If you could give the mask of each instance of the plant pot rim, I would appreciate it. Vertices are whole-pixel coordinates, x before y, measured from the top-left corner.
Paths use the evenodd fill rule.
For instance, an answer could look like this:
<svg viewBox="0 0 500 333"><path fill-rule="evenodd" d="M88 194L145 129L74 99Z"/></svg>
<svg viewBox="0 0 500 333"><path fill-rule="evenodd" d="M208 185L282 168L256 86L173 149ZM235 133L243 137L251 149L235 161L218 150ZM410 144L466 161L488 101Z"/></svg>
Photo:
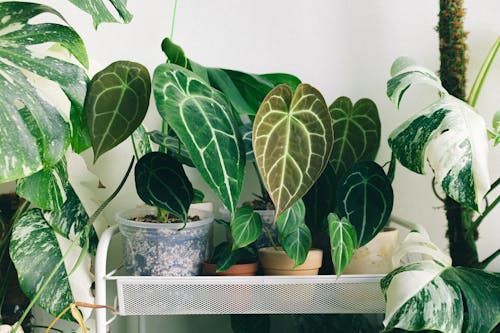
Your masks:
<svg viewBox="0 0 500 333"><path fill-rule="evenodd" d="M152 214L156 214L156 207L138 207L136 208L128 209L117 212L115 216L118 224L137 228L154 229L168 229L177 230L182 227L182 223L161 223L141 222L130 220L130 218ZM214 219L213 212L197 208L191 207L189 211L193 214L202 216L201 220L197 221L188 222L184 229L197 228L212 223Z"/></svg>
<svg viewBox="0 0 500 333"><path fill-rule="evenodd" d="M238 276L237 272L233 272L237 274L233 274L232 270L236 268L243 268L242 270L245 272L252 272L254 276L258 269L258 262L257 260L252 262L246 263L237 263L231 266L230 268L223 272L216 272L218 266L214 263L211 263L207 261L204 262L205 272L205 273L209 273L207 272L207 268L212 268L212 270L215 274L216 275L227 275Z"/></svg>

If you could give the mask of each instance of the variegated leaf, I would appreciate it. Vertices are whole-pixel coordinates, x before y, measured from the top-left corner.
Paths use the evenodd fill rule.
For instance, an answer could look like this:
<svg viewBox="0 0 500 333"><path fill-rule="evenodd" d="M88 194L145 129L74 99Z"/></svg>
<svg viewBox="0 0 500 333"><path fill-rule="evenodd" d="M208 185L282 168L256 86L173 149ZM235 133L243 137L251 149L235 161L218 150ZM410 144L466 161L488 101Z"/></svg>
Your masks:
<svg viewBox="0 0 500 333"><path fill-rule="evenodd" d="M494 144L495 146L499 144L500 142L500 111L497 111L494 116L493 121L492 120L494 131L495 129Z"/></svg>
<svg viewBox="0 0 500 333"><path fill-rule="evenodd" d="M426 159L435 173L435 178L447 195L458 202L475 210L479 210L479 203L483 198L489 187L486 126L483 119L470 106L458 99L448 94L435 74L427 69L415 65L412 61L405 58L395 60L391 72L392 78L388 81L387 95L398 107L404 93L413 85L419 83L425 83L438 89L441 98L405 122L392 132L389 139L389 144L398 160L406 167L415 172L423 173Z"/></svg>
<svg viewBox="0 0 500 333"><path fill-rule="evenodd" d="M154 93L157 107L161 115L173 129L188 151L193 163L204 179L231 212L235 212L243 181L245 160L243 144L231 108L221 93L207 85L203 80L193 73L181 67L171 64L162 64L156 68L153 79Z"/></svg>
<svg viewBox="0 0 500 333"><path fill-rule="evenodd" d="M393 205L393 192L390 181L382 168L374 162L370 161L364 161L356 164L349 170L339 182L337 189L337 207L340 216L345 217L354 227L357 233L358 247L365 245L381 231L387 223L391 213Z"/></svg>
<svg viewBox="0 0 500 333"><path fill-rule="evenodd" d="M331 160L335 168L335 172L339 178L356 162L364 160L373 160L377 153L380 145L381 127L378 111L374 102L369 99L361 99L353 105L351 101L348 97L340 97L333 102L329 109L332 117L335 136L334 144L331 156Z"/></svg>
<svg viewBox="0 0 500 333"><path fill-rule="evenodd" d="M490 186L487 159L488 145L484 120L467 104L452 96L447 95L408 120L392 132L389 138L389 144L401 164L415 172L424 173L424 166L426 159L434 172L436 180L447 194L456 201L475 210L479 210L479 204Z"/></svg>
<svg viewBox="0 0 500 333"><path fill-rule="evenodd" d="M93 20L94 27L97 28L99 24L108 22L112 23L120 21L115 18L108 8L109 6L113 6L117 13L121 17L121 22L125 23L129 23L133 17L131 13L127 10L126 5L127 0L110 0L106 1L102 0L67 0L92 16Z"/></svg>
<svg viewBox="0 0 500 333"><path fill-rule="evenodd" d="M89 85L84 106L88 126L94 152L94 162L98 159L102 154L116 146L130 136L142 122L148 109L151 90L151 81L148 70L142 64L126 61L116 61L95 75Z"/></svg>
<svg viewBox="0 0 500 333"><path fill-rule="evenodd" d="M78 118L74 113L81 113L87 80L84 70L79 66L33 51L31 46L48 43L59 44L76 57L83 65L87 66L87 56L81 39L72 29L64 25L48 23L32 23L31 19L45 13L53 17L63 17L50 7L32 3L14 2L1 2L0 7L0 74L0 183L26 177L44 168L50 168L61 160L71 139L70 127L59 113L54 101L48 102L30 78L35 74L57 83L71 103L71 119ZM75 136L78 130L74 128ZM80 146L76 150L85 148Z"/></svg>
<svg viewBox="0 0 500 333"><path fill-rule="evenodd" d="M447 94L446 90L443 88L440 80L435 73L424 67L417 66L415 60L405 57L401 57L395 60L391 68L391 78L387 83L387 95L392 102L399 108L403 96L412 85L419 84L425 84L436 88L441 94Z"/></svg>
<svg viewBox="0 0 500 333"><path fill-rule="evenodd" d="M152 152L142 157L137 163L135 167L135 177L136 189L139 196L145 203L159 207L178 217L184 221L187 221L189 207L193 199L193 188L187 177L181 164L175 159L161 152Z"/></svg>
<svg viewBox="0 0 500 333"><path fill-rule="evenodd" d="M357 246L357 240L356 231L346 218L340 219L336 214L330 213L328 217L329 232L332 256L334 266L337 277L341 275L350 262Z"/></svg>
<svg viewBox="0 0 500 333"><path fill-rule="evenodd" d="M144 126L142 124L133 132L131 137L135 156L137 160L148 153L152 152L151 142L148 134Z"/></svg>
<svg viewBox="0 0 500 333"><path fill-rule="evenodd" d="M91 291L92 277L90 271L90 258L87 254L77 270L70 275L82 249L75 244L70 248L71 241L57 234L49 225L40 210L36 209L27 212L18 219L13 228L10 246L10 254L17 270L20 286L24 292L31 300L47 280L51 273L55 270L55 274L36 302L39 306L54 316L76 301L90 303L94 302ZM90 314L90 310L82 310L86 319ZM62 317L68 320L74 320L68 313ZM65 254L64 263L62 260Z"/></svg>
<svg viewBox="0 0 500 333"><path fill-rule="evenodd" d="M264 183L275 206L277 216L290 207L306 193L321 175L327 164L333 144L332 120L322 96L316 89L306 84L300 84L292 97L292 91L287 85L280 85L273 89L265 98L254 120L253 135L253 146L258 167Z"/></svg>
<svg viewBox="0 0 500 333"><path fill-rule="evenodd" d="M170 135L163 134L161 131L151 131L149 134L152 142L157 144L162 147L166 148L166 153L170 156L176 158L180 162L190 167L194 167L194 165L185 146L177 137Z"/></svg>
<svg viewBox="0 0 500 333"><path fill-rule="evenodd" d="M262 221L259 214L255 213L251 206L241 206L235 213L230 225L231 227L231 232L233 240L233 250L244 247L254 242L259 236L262 230Z"/></svg>

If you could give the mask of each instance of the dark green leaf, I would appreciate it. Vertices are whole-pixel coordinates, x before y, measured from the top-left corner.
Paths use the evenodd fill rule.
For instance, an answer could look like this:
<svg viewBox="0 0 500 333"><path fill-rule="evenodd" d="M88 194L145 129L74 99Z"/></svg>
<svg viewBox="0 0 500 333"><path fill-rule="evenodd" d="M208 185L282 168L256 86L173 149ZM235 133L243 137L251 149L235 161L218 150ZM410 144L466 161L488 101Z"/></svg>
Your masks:
<svg viewBox="0 0 500 333"><path fill-rule="evenodd" d="M190 69L189 60L185 57L184 52L181 47L174 43L168 38L165 38L162 42L161 46L162 50L166 55L169 62L180 66L185 68Z"/></svg>
<svg viewBox="0 0 500 333"><path fill-rule="evenodd" d="M380 144L381 126L377 108L374 102L368 99L362 99L356 102L354 106L348 97L339 97L329 108L333 122L333 128L335 136L334 146L332 151L331 160L333 162L337 176L340 177L354 164L359 161L366 160L373 160L377 153Z"/></svg>
<svg viewBox="0 0 500 333"><path fill-rule="evenodd" d="M235 212L234 217L231 222L231 230L233 241L233 250L244 247L250 244L256 240L259 236L262 230L262 221L259 214L255 213L250 206L242 206Z"/></svg>
<svg viewBox="0 0 500 333"><path fill-rule="evenodd" d="M268 73L270 74L266 74L258 75L262 78L272 83L273 86L276 86L280 84L285 84L289 86L292 90L293 91L295 91L298 86L301 82L301 80L293 75L285 73Z"/></svg>
<svg viewBox="0 0 500 333"><path fill-rule="evenodd" d="M194 188L193 190L194 196L193 194L193 199L192 203L202 203L205 197L204 193L200 190Z"/></svg>
<svg viewBox="0 0 500 333"><path fill-rule="evenodd" d="M341 275L350 262L352 258L357 245L357 240L356 231L346 218L341 219L335 214L329 214L328 219L330 242L333 262L337 278Z"/></svg>
<svg viewBox="0 0 500 333"><path fill-rule="evenodd" d="M214 250L214 255L212 263L217 264L217 272L224 272L238 262L240 250L233 251L231 243L227 242L223 242L217 246Z"/></svg>
<svg viewBox="0 0 500 333"><path fill-rule="evenodd" d="M187 221L189 207L193 199L193 188L186 175L182 166L177 160L163 153L157 152L152 152L142 157L137 163L135 167L135 177L136 189L139 196L145 203L159 207L178 217L184 221Z"/></svg>
<svg viewBox="0 0 500 333"><path fill-rule="evenodd" d="M117 61L96 74L90 83L84 106L94 153L94 162L104 153L121 143L135 131L142 122L148 109L151 90L151 82L148 70L143 65L127 61Z"/></svg>
<svg viewBox="0 0 500 333"><path fill-rule="evenodd" d="M278 238L281 244L287 235L297 230L304 222L306 212L304 203L301 199L292 206L279 215L276 220L276 225L278 233Z"/></svg>
<svg viewBox="0 0 500 333"><path fill-rule="evenodd" d="M252 145L252 123L248 123L243 125L239 128L241 134L245 150L246 158L247 161L255 162L255 158Z"/></svg>
<svg viewBox="0 0 500 333"><path fill-rule="evenodd" d="M161 115L173 129L188 151L192 161L204 179L229 210L234 213L241 190L243 181L245 160L243 144L236 124L236 120L224 96L209 86L199 77L193 73L181 67L171 64L162 64L156 68L153 80L156 104Z"/></svg>
<svg viewBox="0 0 500 333"><path fill-rule="evenodd" d="M253 135L253 146L258 167L263 181L276 209L277 216L304 196L323 172L328 162L333 144L332 119L322 96L315 88L306 84L300 84L293 96L290 88L284 84L275 88L267 95L254 120Z"/></svg>
<svg viewBox="0 0 500 333"><path fill-rule="evenodd" d="M190 167L194 167L194 165L185 146L176 136L166 135L159 131L153 131L149 133L151 141L161 146L166 148L168 155L175 158L180 162Z"/></svg>
<svg viewBox="0 0 500 333"><path fill-rule="evenodd" d="M310 247L311 249L312 239L311 233L308 227L303 222L294 230L286 235L283 240L282 245L283 249L291 259L295 261L294 268L304 263L307 257Z"/></svg>
<svg viewBox="0 0 500 333"><path fill-rule="evenodd" d="M364 161L356 164L350 169L346 173L339 183L337 190L337 207L339 211L339 215L346 218L356 228L358 242L358 246L363 246L376 236L376 234L384 228L390 216L393 205L393 192L390 181L387 177L383 169L377 164L371 161Z"/></svg>

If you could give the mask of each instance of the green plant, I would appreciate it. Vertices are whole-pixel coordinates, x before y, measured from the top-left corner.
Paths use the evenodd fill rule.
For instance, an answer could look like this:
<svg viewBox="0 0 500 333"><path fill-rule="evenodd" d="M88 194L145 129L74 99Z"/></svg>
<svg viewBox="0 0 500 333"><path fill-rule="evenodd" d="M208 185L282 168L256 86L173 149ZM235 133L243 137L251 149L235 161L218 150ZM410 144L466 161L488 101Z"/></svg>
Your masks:
<svg viewBox="0 0 500 333"><path fill-rule="evenodd" d="M416 65L410 58L399 58L393 64L387 91L388 96L398 107L405 92L414 84L425 83L439 90L439 99L406 121L391 133L389 140L393 153L402 165L418 173L423 173L426 159L434 172L435 181L450 198L471 210L481 211L481 203L500 182L496 180L490 188L488 173L488 138L497 141L498 129L493 121L493 129L487 130L486 122L470 105L449 94L436 75L427 69ZM388 330L397 327L409 330L434 330L444 332L490 332L500 321L498 312L500 295L500 275L473 268L451 267L451 259L439 259L435 246L429 244L429 239L412 240L407 242L418 245L419 250L424 249L434 261L425 260L413 262L394 271L385 278L382 285L387 294L388 308L386 323ZM467 239L473 242L473 234L489 212L500 202L500 196L489 203L479 217L466 230ZM498 46L497 42L485 63L468 100L475 101L485 76ZM406 283L400 278L408 272L421 276L421 280ZM499 254L498 250L477 265L477 268L484 268ZM396 290L412 290L414 294L400 295ZM491 308L494 312L486 319L481 317ZM403 245L403 252L411 248L410 245ZM417 307L421 315L415 316ZM425 315L432 312L432 316Z"/></svg>

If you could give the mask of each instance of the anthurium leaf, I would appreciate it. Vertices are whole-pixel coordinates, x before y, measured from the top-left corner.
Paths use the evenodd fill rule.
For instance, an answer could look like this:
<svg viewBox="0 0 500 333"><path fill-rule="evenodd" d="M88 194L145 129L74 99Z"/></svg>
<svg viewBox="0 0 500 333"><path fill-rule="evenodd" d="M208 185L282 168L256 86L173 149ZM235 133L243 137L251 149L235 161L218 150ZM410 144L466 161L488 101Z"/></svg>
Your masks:
<svg viewBox="0 0 500 333"><path fill-rule="evenodd" d="M280 84L285 84L289 86L292 90L293 91L295 91L298 86L301 82L301 80L295 76L290 74L284 73L270 73L266 74L258 75L262 78L265 79L273 84L273 86L276 86Z"/></svg>
<svg viewBox="0 0 500 333"><path fill-rule="evenodd" d="M239 258L239 249L233 252L231 243L227 242L223 242L217 246L214 250L214 254L213 263L217 264L217 272L223 272L225 271L238 262Z"/></svg>
<svg viewBox="0 0 500 333"><path fill-rule="evenodd" d="M185 146L176 136L166 135L160 131L153 131L149 133L151 141L163 147L165 147L168 155L177 159L181 163L194 168L194 165Z"/></svg>
<svg viewBox="0 0 500 333"><path fill-rule="evenodd" d="M438 89L440 93L447 94L446 90L443 88L440 80L435 73L424 67L417 66L414 60L406 57L401 57L395 60L391 68L391 77L387 84L387 95L392 102L399 108L402 98L405 93L412 85L419 84L424 84L429 85Z"/></svg>
<svg viewBox="0 0 500 333"><path fill-rule="evenodd" d="M389 145L402 165L415 172L423 173L426 159L434 172L436 180L447 194L456 201L475 210L479 209L479 203L489 188L488 157L487 159L488 145L484 120L467 104L452 96L447 95L409 119L392 132L389 138Z"/></svg>
<svg viewBox="0 0 500 333"><path fill-rule="evenodd" d="M231 232L233 240L233 250L244 247L254 242L259 236L262 230L262 221L259 214L255 213L251 206L244 205L235 212L234 217L231 222Z"/></svg>
<svg viewBox="0 0 500 333"><path fill-rule="evenodd" d="M70 248L71 241L55 233L46 221L42 213L38 208L27 212L18 219L13 228L9 251L17 271L20 285L24 293L28 298L32 299L46 281L53 270L55 270L55 274L36 302L39 306L54 316L76 301L94 303L91 290L92 278L90 271L90 257L87 255L76 271L70 275L69 274L82 249L75 245ZM90 311L82 309L85 319L90 315ZM62 319L72 320L71 315L65 314ZM58 263L63 259L63 255L66 255L63 264L58 267Z"/></svg>
<svg viewBox="0 0 500 333"><path fill-rule="evenodd" d="M187 221L189 207L193 199L193 188L185 173L181 163L165 154L160 152L153 152L143 156L137 163L135 167L135 177L136 189L139 196L145 203L159 207L178 217L184 221Z"/></svg>
<svg viewBox="0 0 500 333"><path fill-rule="evenodd" d="M356 231L346 218L340 219L336 214L330 213L328 217L329 232L332 256L334 266L337 277L341 275L350 262L357 246L357 240Z"/></svg>
<svg viewBox="0 0 500 333"><path fill-rule="evenodd" d="M393 192L390 181L382 168L374 162L370 161L364 161L356 164L350 169L346 173L340 181L337 188L337 206L340 216L345 217L355 227L357 235L358 246L363 246L376 236L376 234L384 228L390 216L393 205Z"/></svg>
<svg viewBox="0 0 500 333"><path fill-rule="evenodd" d="M62 160L52 168L42 170L28 177L22 179L17 182L16 189L16 193L38 207L47 210L60 210L66 198L66 189L69 185L65 161Z"/></svg>
<svg viewBox="0 0 500 333"><path fill-rule="evenodd" d="M95 75L89 85L84 106L94 154L95 162L102 154L116 146L130 136L142 122L148 109L151 90L151 81L148 70L142 64L126 61L116 61Z"/></svg>
<svg viewBox="0 0 500 333"><path fill-rule="evenodd" d="M153 79L154 93L158 110L162 117L168 122L188 151L192 161L204 179L221 200L226 207L234 214L243 183L245 159L243 144L231 108L221 93L207 85L202 79L192 72L173 64L162 64L156 68Z"/></svg>
<svg viewBox="0 0 500 333"><path fill-rule="evenodd" d="M278 238L281 244L289 233L296 231L300 226L302 224L304 224L305 214L306 212L304 203L301 199L292 206L279 215L276 221L276 225L278 232Z"/></svg>
<svg viewBox="0 0 500 333"><path fill-rule="evenodd" d="M200 190L193 188L193 198L192 203L202 203L205 197L204 193Z"/></svg>
<svg viewBox="0 0 500 333"><path fill-rule="evenodd" d="M243 125L239 128L242 138L245 150L246 158L247 161L251 161L254 162L255 160L255 156L253 151L252 142L252 133L253 127L251 123L248 123Z"/></svg>
<svg viewBox="0 0 500 333"><path fill-rule="evenodd" d="M410 331L418 331L427 330L446 333L489 333L500 321L500 274L469 268L442 266L433 261L422 261L401 267L392 272L381 280L381 286L387 300L386 317L384 321L387 331L398 328Z"/></svg>
<svg viewBox="0 0 500 333"><path fill-rule="evenodd" d="M306 194L303 198L305 204L306 210L305 220L307 225L311 228L313 234L326 230L328 225L327 220L328 213L335 211L336 203L336 197L337 177L332 162L329 162L320 178Z"/></svg>
<svg viewBox="0 0 500 333"><path fill-rule="evenodd" d="M55 106L44 97L35 86L34 74L52 81L59 85L71 103L72 113L82 109L87 80L83 69L75 64L51 57L33 50L31 45L49 44L58 44L67 50L86 66L87 58L82 41L72 29L64 25L47 23L32 23L34 18L41 14L51 14L46 17L62 17L58 12L49 7L33 3L13 2L1 2L0 7L0 15L3 19L0 23L0 83L1 87L0 96L0 183L26 177L44 168L51 168L63 157L70 140L70 128Z"/></svg>
<svg viewBox="0 0 500 333"><path fill-rule="evenodd" d="M290 207L306 193L321 175L327 164L333 144L332 120L322 96L316 89L306 84L300 84L292 97L292 91L287 85L280 85L273 89L265 98L254 120L253 135L253 146L258 167L264 183L275 206L277 216Z"/></svg>
<svg viewBox="0 0 500 333"><path fill-rule="evenodd" d="M148 153L152 152L151 141L150 143L150 138L144 126L140 125L132 134L131 138L132 140L135 156L137 160Z"/></svg>
<svg viewBox="0 0 500 333"><path fill-rule="evenodd" d="M336 174L340 177L356 162L364 160L374 160L380 145L381 126L377 108L374 102L369 99L361 99L353 105L351 101L348 97L340 97L334 101L329 108L333 122L333 128L335 135L334 145L330 159L335 167Z"/></svg>
<svg viewBox="0 0 500 333"><path fill-rule="evenodd" d="M307 257L310 248L312 243L312 236L310 231L306 224L304 223L298 225L298 227L286 235L283 239L281 244L284 250L287 254L295 263L294 268L304 263Z"/></svg>
<svg viewBox="0 0 500 333"><path fill-rule="evenodd" d="M172 42L170 38L164 38L161 45L162 50L165 54L170 62L185 68L190 69L189 61L186 57L182 48L178 45Z"/></svg>
<svg viewBox="0 0 500 333"><path fill-rule="evenodd" d="M67 0L92 16L93 20L94 27L97 28L99 24L108 22L112 23L119 22L113 15L109 10L107 6L112 5L121 19L121 22L125 23L129 23L133 17L131 13L127 10L126 5L126 0L110 0L106 1L102 0Z"/></svg>

